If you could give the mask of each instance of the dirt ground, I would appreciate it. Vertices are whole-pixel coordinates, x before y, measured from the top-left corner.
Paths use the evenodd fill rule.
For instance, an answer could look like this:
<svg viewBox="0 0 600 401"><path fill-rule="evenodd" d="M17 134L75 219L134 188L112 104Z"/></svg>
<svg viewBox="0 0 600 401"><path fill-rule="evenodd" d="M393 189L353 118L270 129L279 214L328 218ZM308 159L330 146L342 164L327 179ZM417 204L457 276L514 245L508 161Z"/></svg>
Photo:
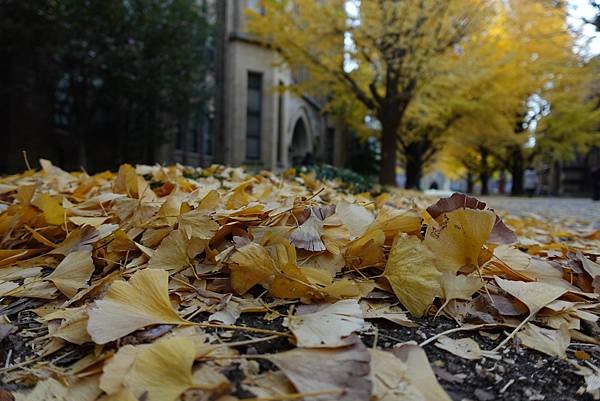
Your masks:
<svg viewBox="0 0 600 401"><path fill-rule="evenodd" d="M439 382L455 401L528 400L570 401L575 400L592 400L591 396L579 393L584 379L574 373L575 368L567 362L532 350L520 348L516 343L504 349L501 360L485 359L474 361L465 360L439 349L431 343L424 347ZM408 328L383 320L371 320L372 327L359 335L368 347L392 348L397 343L409 341L421 342L441 332L457 327L453 321L443 317L434 320L427 318L415 320L417 327ZM0 343L0 363L4 364L10 351L12 360L17 361L32 354L30 350L16 335L11 334ZM236 348L243 354L263 354L279 352L294 348L287 338L281 337L276 339ZM285 331L282 316L268 322L262 313L242 314L236 325L262 328L277 331ZM50 359L58 366L67 366L79 359L92 348L86 346L62 350ZM222 371L236 387L235 395L241 398L251 398L252 394L244 390L241 384L244 377L239 365L235 363ZM8 316L22 328L33 328L38 326L33 313L17 308ZM470 336L480 344L482 349L491 349L502 337L495 341L474 331L454 333L450 337L457 338ZM592 363L596 364L600 358L600 347L587 345L572 345L569 349L571 358L575 350L583 349L590 355ZM259 338L264 335L235 330L231 342ZM3 383L0 376L0 387L9 391L19 389L19 385ZM268 362L260 360L261 370L270 370L275 368ZM207 317L199 314L194 320L202 321ZM284 315L287 309L283 308L278 311ZM169 332L167 326L162 332ZM221 329L206 329L212 331ZM22 304L29 307L34 305Z"/></svg>

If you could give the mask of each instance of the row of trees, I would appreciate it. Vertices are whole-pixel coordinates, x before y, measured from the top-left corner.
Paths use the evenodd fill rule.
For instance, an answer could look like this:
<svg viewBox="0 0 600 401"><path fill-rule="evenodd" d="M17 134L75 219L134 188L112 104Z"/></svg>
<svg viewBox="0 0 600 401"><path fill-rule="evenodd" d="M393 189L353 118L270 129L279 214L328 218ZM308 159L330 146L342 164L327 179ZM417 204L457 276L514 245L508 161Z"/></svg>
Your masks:
<svg viewBox="0 0 600 401"><path fill-rule="evenodd" d="M379 134L381 146L380 179L381 184L395 185L397 162L405 169L408 187L418 188L424 171L435 163L453 173L463 173L471 182L478 177L485 193L490 175L499 169L509 171L513 178L513 193L521 192L524 169L536 159L567 159L599 142L600 111L591 90L600 70L597 61L588 59L574 50L578 34L567 27L566 2L551 0L508 1L498 0L388 0L360 1L264 0L264 13L251 13L250 31L280 51L285 62L292 66L302 66L312 78L288 88L297 92L320 92L324 87L329 95L329 110L344 117L345 121L365 136Z"/></svg>
<svg viewBox="0 0 600 401"><path fill-rule="evenodd" d="M211 88L208 72L212 59L208 53L214 24L204 2L193 0L26 0L1 0L0 5L0 120L4 155L0 159L0 171L13 170L23 165L15 158L20 158L22 149L28 150L31 158L50 157L65 168L97 170L114 167L122 162L153 162L158 147L166 136L178 123L187 127L189 120L202 111L203 102Z"/></svg>

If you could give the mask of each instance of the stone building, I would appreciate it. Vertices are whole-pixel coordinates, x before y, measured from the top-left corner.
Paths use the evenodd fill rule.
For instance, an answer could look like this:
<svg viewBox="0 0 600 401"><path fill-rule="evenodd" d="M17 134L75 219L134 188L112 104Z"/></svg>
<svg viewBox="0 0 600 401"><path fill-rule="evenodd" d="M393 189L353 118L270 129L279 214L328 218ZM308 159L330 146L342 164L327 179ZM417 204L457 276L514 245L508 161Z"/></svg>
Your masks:
<svg viewBox="0 0 600 401"><path fill-rule="evenodd" d="M302 70L293 71L282 63L277 52L263 46L254 38L245 32L246 19L245 8L251 8L261 13L258 0L218 0L213 2L216 31L214 45L215 66L214 71L214 96L201 122L194 123L186 133L186 140L181 140L181 127L163 149L161 159L167 161L177 161L194 165L206 165L212 163L222 163L235 166L245 165L278 170L310 160L340 166L344 164L344 128L333 117L322 113L322 106L318 99L307 94L301 97L279 89L305 78Z"/></svg>

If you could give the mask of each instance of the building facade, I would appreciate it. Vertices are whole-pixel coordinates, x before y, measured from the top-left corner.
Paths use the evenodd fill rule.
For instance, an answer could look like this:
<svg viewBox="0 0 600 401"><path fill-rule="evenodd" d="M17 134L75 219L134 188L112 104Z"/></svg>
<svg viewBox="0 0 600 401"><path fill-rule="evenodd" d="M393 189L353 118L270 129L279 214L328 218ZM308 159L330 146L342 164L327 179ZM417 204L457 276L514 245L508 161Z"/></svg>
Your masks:
<svg viewBox="0 0 600 401"><path fill-rule="evenodd" d="M258 0L225 0L212 2L215 11L214 74L214 96L201 121L185 127L178 126L172 138L161 151L160 159L195 165L205 165L219 163L235 166L243 165L276 170L311 162L323 162L338 166L344 165L345 145L344 127L332 116L322 113L322 106L319 100L307 94L300 97L283 90L286 86L305 78L300 71L294 71L285 65L276 51L266 47L246 32L246 8L261 12Z"/></svg>

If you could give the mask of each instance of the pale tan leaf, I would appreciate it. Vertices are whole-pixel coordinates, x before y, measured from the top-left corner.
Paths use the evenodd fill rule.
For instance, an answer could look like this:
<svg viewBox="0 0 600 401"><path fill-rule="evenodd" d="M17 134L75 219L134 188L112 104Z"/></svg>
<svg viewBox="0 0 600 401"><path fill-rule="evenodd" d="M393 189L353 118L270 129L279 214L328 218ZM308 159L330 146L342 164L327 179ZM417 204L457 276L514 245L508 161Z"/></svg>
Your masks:
<svg viewBox="0 0 600 401"><path fill-rule="evenodd" d="M50 275L46 276L45 279L53 282L60 291L69 298L73 297L77 292L77 290L86 287L87 283L95 269L92 258L91 250L81 250L69 253Z"/></svg>
<svg viewBox="0 0 600 401"><path fill-rule="evenodd" d="M478 343L471 338L453 339L446 336L441 336L435 344L435 346L461 358L471 360L477 360L486 357L496 359L500 358L496 353L489 351L482 351Z"/></svg>
<svg viewBox="0 0 600 401"><path fill-rule="evenodd" d="M371 384L368 377L369 371L370 357L367 349L358 338L354 338L354 344L344 347L330 349L324 348L299 348L269 356L271 361L280 368L300 393L322 393L322 396L305 396L304 401L323 401L328 400L351 401L363 401L368 400L371 394Z"/></svg>
<svg viewBox="0 0 600 401"><path fill-rule="evenodd" d="M322 251L326 249L321 237L323 234L323 221L314 215L311 210L310 217L290 233L289 237L291 244L298 248L305 249L309 251Z"/></svg>
<svg viewBox="0 0 600 401"><path fill-rule="evenodd" d="M191 211L183 214L179 218L179 227L186 235L188 239L195 238L210 240L219 228L219 225L209 217L208 213L211 212L204 209L195 209Z"/></svg>
<svg viewBox="0 0 600 401"><path fill-rule="evenodd" d="M120 348L117 353L104 364L99 384L100 388L109 395L116 394L124 389L124 383L126 375L129 371L140 349L140 348L129 344Z"/></svg>
<svg viewBox="0 0 600 401"><path fill-rule="evenodd" d="M156 269L162 269L170 271L179 271L192 265L188 253L188 246L190 242L183 230L179 229L178 230L174 230L165 238L162 241L151 257L148 264L149 268Z"/></svg>
<svg viewBox="0 0 600 401"><path fill-rule="evenodd" d="M562 295L567 291L566 289L549 284L538 282L529 282L505 280L499 277L495 277L496 283L504 290L522 302L529 308L530 314L535 314L542 308Z"/></svg>
<svg viewBox="0 0 600 401"><path fill-rule="evenodd" d="M457 275L451 272L444 272L441 279L442 294L445 300L448 301L455 299L470 299L472 295L478 291L483 285L481 278L475 275Z"/></svg>
<svg viewBox="0 0 600 401"><path fill-rule="evenodd" d="M392 349L392 353L404 363L408 368L408 372L407 381L423 395L425 401L451 401L451 399L445 391L439 384L429 364L426 354L422 348L415 344L406 343Z"/></svg>
<svg viewBox="0 0 600 401"><path fill-rule="evenodd" d="M336 214L344 225L348 228L351 239L361 236L367 229L374 219L373 215L363 206L355 204L351 204L342 200L336 206Z"/></svg>
<svg viewBox="0 0 600 401"><path fill-rule="evenodd" d="M380 210L374 222L368 227L367 231L381 230L385 233L386 240L390 241L396 237L399 233L414 233L420 231L422 220L420 213L415 209L398 209L385 205Z"/></svg>
<svg viewBox="0 0 600 401"><path fill-rule="evenodd" d="M168 294L168 274L165 270L155 269L145 269L134 274L128 282L120 281L114 281L103 299L96 301L95 306L89 311L88 332L94 341L99 344L103 344L112 341L141 328L155 324L190 324L178 315L171 305Z"/></svg>
<svg viewBox="0 0 600 401"><path fill-rule="evenodd" d="M371 401L425 401L425 396L409 382L410 368L398 358L389 352L371 349L369 351L371 358L371 379L373 386Z"/></svg>
<svg viewBox="0 0 600 401"><path fill-rule="evenodd" d="M564 325L558 330L548 329L539 327L529 322L517 335L523 345L551 356L558 357L563 359L567 359L566 350L570 343L570 336L568 328Z"/></svg>
<svg viewBox="0 0 600 401"><path fill-rule="evenodd" d="M362 311L357 301L353 299L339 301L331 305L309 305L311 309L319 308L315 312L302 314L302 310L307 308L298 307L297 314L288 317L286 322L287 326L292 332L296 338L298 347L335 347L347 345L347 337L354 332L361 330L364 325L364 321L362 315Z"/></svg>

